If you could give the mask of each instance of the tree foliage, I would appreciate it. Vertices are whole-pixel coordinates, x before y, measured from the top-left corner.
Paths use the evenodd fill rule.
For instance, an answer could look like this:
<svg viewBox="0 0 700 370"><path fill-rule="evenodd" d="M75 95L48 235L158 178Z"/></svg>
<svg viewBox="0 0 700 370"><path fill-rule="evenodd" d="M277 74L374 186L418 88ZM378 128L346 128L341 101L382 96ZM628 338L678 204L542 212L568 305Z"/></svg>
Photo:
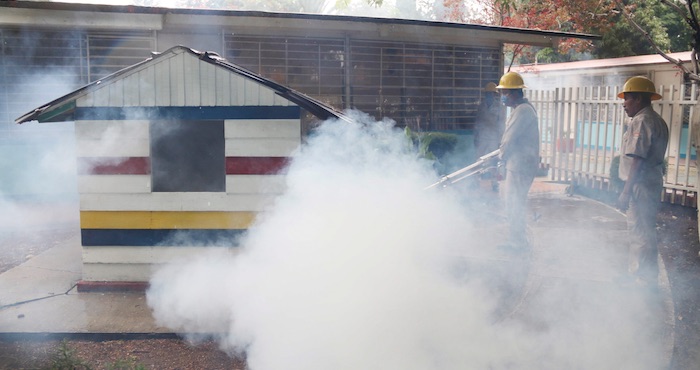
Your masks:
<svg viewBox="0 0 700 370"><path fill-rule="evenodd" d="M492 0L494 5L491 11L496 24L504 26L602 35L602 41L598 42L576 39L564 39L556 49L540 50L536 48L514 46L507 50L514 54L520 54L520 63L566 61L583 53L588 53L596 57L616 57L655 53L656 49L645 39L639 37L639 32L625 19L625 14L635 19L659 48L666 51L684 51L689 49L693 36L684 25L683 16L672 8L671 3L680 8L684 3L678 0Z"/></svg>
<svg viewBox="0 0 700 370"><path fill-rule="evenodd" d="M674 35L674 41L669 41L669 45L681 45L688 44L691 50L692 70L684 66L683 61L677 60L667 55L668 51L675 51L666 49L664 44L654 35L654 29L644 23L645 19L637 14L641 14L636 10L638 4L629 4L622 0L615 0L618 10L631 26L637 35L641 34L651 49L655 51L680 68L688 79L700 82L700 69L698 65L698 47L700 39L700 16L699 12L700 6L700 0L659 0L655 9L665 11L661 14L651 13L650 17L658 19L660 23L667 22L677 22L674 27L683 26L679 28L673 28L679 33ZM672 26L667 23L669 28Z"/></svg>
<svg viewBox="0 0 700 370"><path fill-rule="evenodd" d="M630 55L653 54L657 51L654 45L665 52L686 51L690 49L692 37L687 28L683 27L684 21L680 15L670 7L666 6L660 1L628 1L624 2L616 0L613 15L616 21L612 29L602 33L604 38L602 43L599 47L597 55L601 57L613 57ZM627 19L634 19L635 23L645 30L653 45L645 38L641 38L638 30Z"/></svg>
<svg viewBox="0 0 700 370"><path fill-rule="evenodd" d="M612 20L609 16L612 5L609 1L591 0L494 0L494 17L499 25L513 27L543 30L550 30L580 33L597 33L600 29L612 27ZM593 45L590 40L572 39L562 40L556 51L562 53L590 50Z"/></svg>

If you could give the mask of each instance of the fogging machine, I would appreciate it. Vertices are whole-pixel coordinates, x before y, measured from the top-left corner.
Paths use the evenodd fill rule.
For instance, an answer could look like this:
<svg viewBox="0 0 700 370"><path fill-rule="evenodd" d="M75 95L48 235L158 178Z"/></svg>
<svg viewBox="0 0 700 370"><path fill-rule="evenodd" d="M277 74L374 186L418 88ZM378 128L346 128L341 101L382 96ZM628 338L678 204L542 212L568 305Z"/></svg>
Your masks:
<svg viewBox="0 0 700 370"><path fill-rule="evenodd" d="M426 189L430 189L436 187L445 187L476 175L479 175L498 167L500 150L498 149L479 158L477 161L470 165L444 176L437 182L427 187Z"/></svg>

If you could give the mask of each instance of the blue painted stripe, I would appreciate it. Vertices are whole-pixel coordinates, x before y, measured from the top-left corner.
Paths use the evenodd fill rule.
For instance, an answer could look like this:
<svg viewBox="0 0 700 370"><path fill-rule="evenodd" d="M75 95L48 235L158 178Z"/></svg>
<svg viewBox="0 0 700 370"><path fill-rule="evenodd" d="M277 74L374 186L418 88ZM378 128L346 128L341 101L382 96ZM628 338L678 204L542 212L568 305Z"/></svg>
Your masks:
<svg viewBox="0 0 700 370"><path fill-rule="evenodd" d="M75 113L75 120L213 120L236 119L300 119L300 106L227 106L225 107L77 107Z"/></svg>
<svg viewBox="0 0 700 370"><path fill-rule="evenodd" d="M237 240L247 230L243 229L232 229L228 230L218 229L179 229L175 230L155 229L81 229L82 246L156 246L160 245L167 246L215 246L232 247L237 245Z"/></svg>

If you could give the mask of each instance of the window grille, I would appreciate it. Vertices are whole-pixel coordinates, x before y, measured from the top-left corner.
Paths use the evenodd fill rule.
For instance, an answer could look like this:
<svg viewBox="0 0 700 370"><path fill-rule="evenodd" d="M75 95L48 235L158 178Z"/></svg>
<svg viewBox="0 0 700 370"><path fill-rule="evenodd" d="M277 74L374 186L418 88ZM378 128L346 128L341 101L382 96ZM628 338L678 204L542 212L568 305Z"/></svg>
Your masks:
<svg viewBox="0 0 700 370"><path fill-rule="evenodd" d="M156 44L154 35L150 34L134 34L116 33L114 34L91 34L87 35L88 53L87 61L88 65L88 78L90 82L94 81L125 68L147 59L152 51L156 50Z"/></svg>
<svg viewBox="0 0 700 370"><path fill-rule="evenodd" d="M50 32L9 29L0 29L0 131L17 130L14 119L34 108L73 90L85 82L83 70L85 52L82 41L82 34L77 32Z"/></svg>
<svg viewBox="0 0 700 370"><path fill-rule="evenodd" d="M361 41L354 41L351 46L352 100L354 107L381 118L387 117L396 120L399 126L407 126L419 130L440 130L469 128L474 121L482 88L485 83L498 81L501 75L498 49L482 48L465 48L439 45Z"/></svg>
<svg viewBox="0 0 700 370"><path fill-rule="evenodd" d="M344 107L343 97L345 57L344 40L335 39L307 38L281 38L275 37L230 35L225 37L225 58L235 64L239 65L270 79L304 93L339 109Z"/></svg>
<svg viewBox="0 0 700 370"><path fill-rule="evenodd" d="M229 35L224 37L226 58L230 61L293 88L340 109L348 106L362 111L378 119L389 118L395 120L399 126L407 126L419 130L441 130L470 128L474 121L482 87L487 82L497 82L501 74L498 48L470 48L398 42L383 42L351 40L347 49L345 39L278 38L261 36ZM346 92L346 74L350 83Z"/></svg>

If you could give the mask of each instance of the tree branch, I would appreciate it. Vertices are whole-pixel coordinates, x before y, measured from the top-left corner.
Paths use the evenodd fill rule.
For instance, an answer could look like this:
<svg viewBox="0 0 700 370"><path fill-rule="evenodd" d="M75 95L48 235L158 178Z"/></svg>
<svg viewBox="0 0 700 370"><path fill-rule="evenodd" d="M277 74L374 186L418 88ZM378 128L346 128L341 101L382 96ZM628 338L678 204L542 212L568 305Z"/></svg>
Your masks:
<svg viewBox="0 0 700 370"><path fill-rule="evenodd" d="M521 52L524 47L524 45L519 44L515 46L513 50L513 56L511 60L510 64L508 67L507 72L510 72L512 65L513 65L517 55Z"/></svg>
<svg viewBox="0 0 700 370"><path fill-rule="evenodd" d="M691 71L684 65L682 61L674 59L668 55L661 49L658 46L653 40L649 33L644 30L638 23L632 19L632 17L621 3L619 0L615 0L615 3L622 13L626 20L644 36L657 52L660 55L665 59L674 64L683 71L687 78L700 83L700 77L696 70L695 72ZM695 46L694 46L692 55L695 55ZM695 62L693 66L697 66L697 62ZM697 70L697 67L693 68Z"/></svg>
<svg viewBox="0 0 700 370"><path fill-rule="evenodd" d="M700 31L700 27L698 27L698 19L696 14L695 13L693 5L695 1L693 0L688 0L687 4L687 8L692 20L694 24L690 26L697 32Z"/></svg>
<svg viewBox="0 0 700 370"><path fill-rule="evenodd" d="M679 14L693 30L698 31L700 28L694 13L692 9L692 0L688 1L688 8L683 8L679 6L675 3L671 1L667 0L658 0L663 4L671 8ZM691 17L688 17L688 11L691 15Z"/></svg>

